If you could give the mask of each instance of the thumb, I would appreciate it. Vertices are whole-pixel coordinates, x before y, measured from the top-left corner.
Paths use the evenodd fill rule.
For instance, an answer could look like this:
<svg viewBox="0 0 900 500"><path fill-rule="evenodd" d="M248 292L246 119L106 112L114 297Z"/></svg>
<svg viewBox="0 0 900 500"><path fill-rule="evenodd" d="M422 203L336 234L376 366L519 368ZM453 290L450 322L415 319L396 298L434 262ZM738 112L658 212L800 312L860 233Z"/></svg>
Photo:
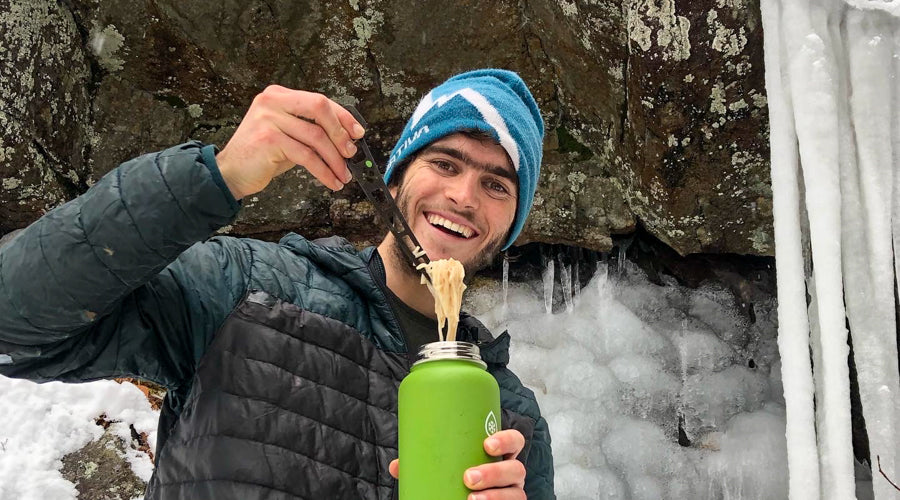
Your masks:
<svg viewBox="0 0 900 500"><path fill-rule="evenodd" d="M399 476L399 459L395 459L389 463L389 472L391 476L398 480Z"/></svg>

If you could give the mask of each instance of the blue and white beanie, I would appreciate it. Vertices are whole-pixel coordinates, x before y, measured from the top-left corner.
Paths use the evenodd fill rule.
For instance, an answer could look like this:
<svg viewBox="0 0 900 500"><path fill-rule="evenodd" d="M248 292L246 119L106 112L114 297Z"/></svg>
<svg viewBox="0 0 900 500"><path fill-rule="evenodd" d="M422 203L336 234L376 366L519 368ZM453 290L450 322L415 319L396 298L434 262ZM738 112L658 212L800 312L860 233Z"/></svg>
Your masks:
<svg viewBox="0 0 900 500"><path fill-rule="evenodd" d="M431 91L422 99L404 129L388 161L384 177L386 184L390 179L395 166L429 144L443 137L465 129L477 129L492 135L506 151L518 175L518 201L516 213L508 239L503 249L509 248L519 235L532 206L541 164L544 126L537 104L522 79L514 72L496 69L483 69L456 75Z"/></svg>

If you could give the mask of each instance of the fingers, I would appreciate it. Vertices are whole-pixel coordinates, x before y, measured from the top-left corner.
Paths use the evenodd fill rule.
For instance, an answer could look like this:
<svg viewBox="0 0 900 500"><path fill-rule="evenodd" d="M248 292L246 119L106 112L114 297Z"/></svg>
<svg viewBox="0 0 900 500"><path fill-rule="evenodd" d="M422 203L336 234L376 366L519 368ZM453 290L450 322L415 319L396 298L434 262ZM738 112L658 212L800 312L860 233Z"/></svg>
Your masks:
<svg viewBox="0 0 900 500"><path fill-rule="evenodd" d="M365 134L365 130L349 111L343 107L332 101L332 104L338 108L335 111L337 116L345 130L349 131L351 136L354 140L362 138Z"/></svg>
<svg viewBox="0 0 900 500"><path fill-rule="evenodd" d="M509 459L503 461L479 466L468 469L464 475L464 482L468 488L476 491L494 488L507 489L507 488L518 489L524 488L526 470L524 466L520 461L513 459Z"/></svg>
<svg viewBox="0 0 900 500"><path fill-rule="evenodd" d="M344 183L336 177L332 168L325 164L321 157L312 149L304 144L295 140L287 135L282 134L278 140L279 146L288 161L292 164L301 165L305 168L317 179L324 185L330 189L337 191L344 187ZM290 169L290 167L283 167L278 174Z"/></svg>
<svg viewBox="0 0 900 500"><path fill-rule="evenodd" d="M226 184L236 199L262 191L275 177L300 164L326 186L334 190L341 189L351 178L345 159L353 157L357 149L351 138L361 138L364 131L349 112L333 101L320 94L288 89L280 86L270 86L257 96L229 141L216 156L219 170Z"/></svg>
<svg viewBox="0 0 900 500"><path fill-rule="evenodd" d="M524 491L526 472L524 464L513 458L508 458L500 462L491 463L468 469L464 475L464 484L473 491L466 500L528 500ZM524 446L524 438L518 431L512 430L497 432L486 440L485 446L487 450L491 441L491 448L498 454L518 454ZM399 479L399 460L394 458L389 465L389 471L392 477ZM496 438L494 442L490 439Z"/></svg>
<svg viewBox="0 0 900 500"><path fill-rule="evenodd" d="M518 500L525 499L524 486L526 474L525 466L515 458L524 447L525 441L524 437L519 431L508 429L496 433L485 440L484 445L485 451L492 456L501 456L505 458L503 461L479 466L468 469L464 475L464 481L467 487L474 492L468 496L468 500Z"/></svg>
<svg viewBox="0 0 900 500"><path fill-rule="evenodd" d="M474 492L468 495L467 500L527 500L527 496L522 488L502 488L478 492Z"/></svg>
<svg viewBox="0 0 900 500"><path fill-rule="evenodd" d="M348 183L352 178L345 159L328 137L324 129L317 125L285 113L275 113L271 119L281 131L292 139L303 144L315 152L322 161L326 164L334 177L340 180L342 184ZM304 162L303 166L309 168ZM352 149L355 153L355 145ZM315 172L312 173L318 177Z"/></svg>
<svg viewBox="0 0 900 500"><path fill-rule="evenodd" d="M508 458L516 458L524 447L525 443L525 438L520 432L514 429L506 429L496 433L484 440L484 449L489 455L494 456Z"/></svg>
<svg viewBox="0 0 900 500"><path fill-rule="evenodd" d="M399 459L395 459L390 462L389 467L389 472L394 479L399 479Z"/></svg>
<svg viewBox="0 0 900 500"><path fill-rule="evenodd" d="M279 100L282 108L288 113L295 116L309 119L324 130L335 147L347 158L352 157L356 150L352 140L362 137L364 132L363 128L348 111L324 95L274 86L271 91L275 99Z"/></svg>

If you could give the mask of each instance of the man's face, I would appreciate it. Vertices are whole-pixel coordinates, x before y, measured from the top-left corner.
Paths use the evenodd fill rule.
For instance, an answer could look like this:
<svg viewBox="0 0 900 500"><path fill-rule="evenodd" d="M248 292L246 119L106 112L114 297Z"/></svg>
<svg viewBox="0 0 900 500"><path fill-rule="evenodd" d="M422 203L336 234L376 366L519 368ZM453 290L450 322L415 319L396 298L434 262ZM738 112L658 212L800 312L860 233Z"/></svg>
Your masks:
<svg viewBox="0 0 900 500"><path fill-rule="evenodd" d="M487 141L482 141L459 134L453 134L434 142L422 150L406 169L399 190L391 188L399 207L420 244L432 260L454 258L462 262L468 278L491 262L505 242L515 215L517 203L517 176L505 151L500 145ZM405 259L397 246L400 242L394 241L394 252L401 260Z"/></svg>

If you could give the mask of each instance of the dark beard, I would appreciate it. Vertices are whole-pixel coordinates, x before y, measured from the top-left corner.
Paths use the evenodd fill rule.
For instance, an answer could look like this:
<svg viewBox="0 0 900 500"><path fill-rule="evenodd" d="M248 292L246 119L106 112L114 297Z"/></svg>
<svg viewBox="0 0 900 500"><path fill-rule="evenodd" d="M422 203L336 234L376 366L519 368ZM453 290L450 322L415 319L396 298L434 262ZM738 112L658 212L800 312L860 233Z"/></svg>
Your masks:
<svg viewBox="0 0 900 500"><path fill-rule="evenodd" d="M461 261L465 271L465 277L464 282L468 283L478 271L487 267L492 263L506 239L506 235L502 235L490 241L478 254L468 261ZM407 264L399 266L405 274L411 277L415 277L419 276L419 272L409 262L401 247L404 243L393 237L393 243L391 246L391 252L396 260ZM403 185L400 185L396 199L398 208L408 222L411 216L411 203L409 194L405 191Z"/></svg>

